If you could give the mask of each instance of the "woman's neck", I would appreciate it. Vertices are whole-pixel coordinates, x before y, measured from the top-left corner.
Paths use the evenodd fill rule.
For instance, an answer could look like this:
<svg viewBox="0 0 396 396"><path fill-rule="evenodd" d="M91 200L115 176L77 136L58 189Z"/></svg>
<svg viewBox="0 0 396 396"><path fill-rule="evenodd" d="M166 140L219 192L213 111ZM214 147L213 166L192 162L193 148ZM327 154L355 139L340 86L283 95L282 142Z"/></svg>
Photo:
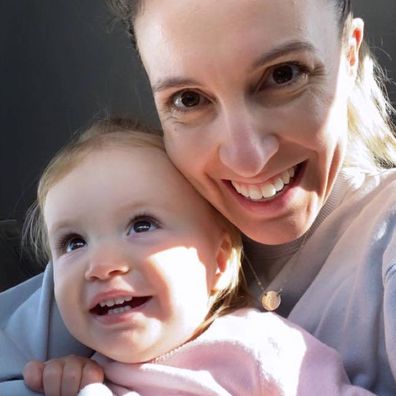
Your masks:
<svg viewBox="0 0 396 396"><path fill-rule="evenodd" d="M264 285L270 283L287 263L302 249L304 244L326 218L339 204L348 190L347 186L350 175L341 171L337 179L330 195L325 204L320 211L315 221L307 232L308 234L304 235L297 239L283 244L275 245L269 245L258 243L247 237L243 236L244 253L259 276ZM246 265L246 276L249 283L251 277Z"/></svg>

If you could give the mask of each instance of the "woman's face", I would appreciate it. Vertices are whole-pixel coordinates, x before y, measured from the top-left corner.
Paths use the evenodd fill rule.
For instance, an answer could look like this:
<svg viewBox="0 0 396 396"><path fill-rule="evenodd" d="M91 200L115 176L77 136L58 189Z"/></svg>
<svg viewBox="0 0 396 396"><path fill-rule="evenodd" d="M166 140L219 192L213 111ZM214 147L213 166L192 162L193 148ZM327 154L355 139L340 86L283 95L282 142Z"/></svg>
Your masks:
<svg viewBox="0 0 396 396"><path fill-rule="evenodd" d="M156 104L164 131L167 150L173 162L205 197L246 235L261 243L280 244L297 238L309 228L329 195L344 157L347 135L347 96L353 82L354 58L342 50L336 14L331 1L325 0L166 0L146 0L135 25L139 50L152 87ZM352 50L357 48L356 37L351 35Z"/></svg>

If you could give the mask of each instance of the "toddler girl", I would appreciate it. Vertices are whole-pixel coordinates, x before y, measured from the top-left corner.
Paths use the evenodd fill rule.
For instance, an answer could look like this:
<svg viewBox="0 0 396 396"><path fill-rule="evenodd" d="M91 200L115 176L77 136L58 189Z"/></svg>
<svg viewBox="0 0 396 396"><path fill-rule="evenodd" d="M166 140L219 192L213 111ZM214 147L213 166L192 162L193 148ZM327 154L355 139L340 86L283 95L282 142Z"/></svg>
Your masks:
<svg viewBox="0 0 396 396"><path fill-rule="evenodd" d="M38 246L44 246L52 261L56 300L64 322L72 335L97 352L93 357L104 369L106 384L90 384L80 391L80 396L117 395L309 395L370 394L349 384L337 353L315 339L307 333L272 313L261 313L248 307L249 301L240 278L241 244L239 233L195 191L168 159L160 136L137 130L130 122L100 122L66 147L55 157L45 171L39 183L35 224ZM43 381L45 394L61 394L61 390L50 390L48 375Z"/></svg>

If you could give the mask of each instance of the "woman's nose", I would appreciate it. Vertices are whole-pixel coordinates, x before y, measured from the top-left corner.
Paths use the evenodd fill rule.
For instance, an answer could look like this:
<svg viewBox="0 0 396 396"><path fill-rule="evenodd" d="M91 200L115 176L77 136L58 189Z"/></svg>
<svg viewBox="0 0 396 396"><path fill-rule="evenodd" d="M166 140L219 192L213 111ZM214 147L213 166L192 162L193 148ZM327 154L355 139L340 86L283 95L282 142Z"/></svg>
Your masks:
<svg viewBox="0 0 396 396"><path fill-rule="evenodd" d="M256 176L261 172L268 162L279 149L279 141L276 135L272 134L267 130L265 125L261 125L250 116L239 111L227 119L224 117L221 135L221 140L218 152L220 162L234 173L242 177L252 177Z"/></svg>
<svg viewBox="0 0 396 396"><path fill-rule="evenodd" d="M107 280L115 276L123 275L129 272L131 268L130 258L121 250L115 246L106 245L95 249L90 255L88 264L85 276L87 280Z"/></svg>

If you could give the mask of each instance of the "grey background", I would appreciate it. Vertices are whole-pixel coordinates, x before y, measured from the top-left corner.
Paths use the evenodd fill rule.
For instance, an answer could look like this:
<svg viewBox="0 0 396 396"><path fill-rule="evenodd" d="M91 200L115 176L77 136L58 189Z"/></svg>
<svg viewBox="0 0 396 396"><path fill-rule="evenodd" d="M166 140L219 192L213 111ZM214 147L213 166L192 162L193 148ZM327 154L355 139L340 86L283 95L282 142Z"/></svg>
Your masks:
<svg viewBox="0 0 396 396"><path fill-rule="evenodd" d="M95 117L107 112L138 117L155 126L158 122L144 73L134 56L132 48L120 26L112 27L111 19L102 0L1 0L0 5L0 212L0 219L15 218L21 223L27 208L32 201L38 176L49 159L70 137L77 130L85 127ZM355 14L363 17L367 23L366 33L382 64L388 71L389 77L396 77L396 0L355 0ZM396 87L388 84L391 97L396 101Z"/></svg>

